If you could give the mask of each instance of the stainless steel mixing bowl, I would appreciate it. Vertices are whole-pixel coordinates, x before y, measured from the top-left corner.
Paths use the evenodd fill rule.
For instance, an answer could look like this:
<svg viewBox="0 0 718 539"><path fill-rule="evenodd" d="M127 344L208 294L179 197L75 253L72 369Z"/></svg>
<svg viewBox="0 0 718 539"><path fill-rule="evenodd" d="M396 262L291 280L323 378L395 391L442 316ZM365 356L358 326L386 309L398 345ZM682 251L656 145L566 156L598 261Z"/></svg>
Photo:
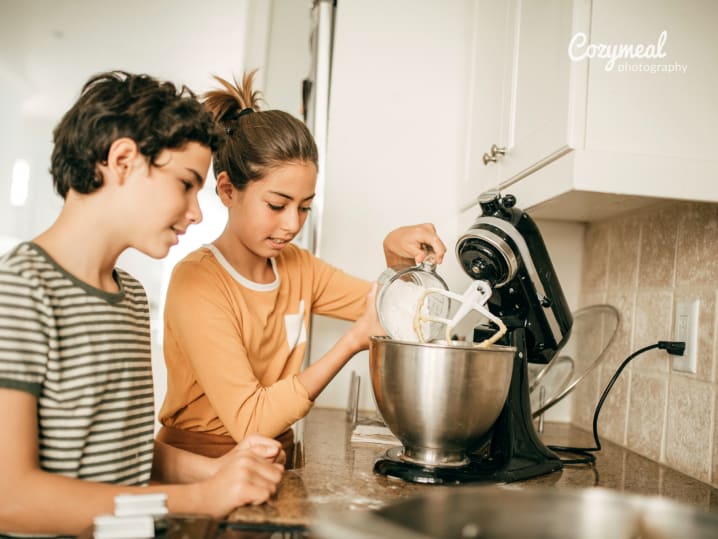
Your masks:
<svg viewBox="0 0 718 539"><path fill-rule="evenodd" d="M379 411L388 427L404 446L401 459L426 466L462 466L468 462L467 451L475 449L481 438L495 422L505 402L510 385L515 348L495 345L487 348L478 348L470 343L456 344L437 343L423 344L393 340L387 337L372 337L370 344L370 372L373 391Z"/></svg>

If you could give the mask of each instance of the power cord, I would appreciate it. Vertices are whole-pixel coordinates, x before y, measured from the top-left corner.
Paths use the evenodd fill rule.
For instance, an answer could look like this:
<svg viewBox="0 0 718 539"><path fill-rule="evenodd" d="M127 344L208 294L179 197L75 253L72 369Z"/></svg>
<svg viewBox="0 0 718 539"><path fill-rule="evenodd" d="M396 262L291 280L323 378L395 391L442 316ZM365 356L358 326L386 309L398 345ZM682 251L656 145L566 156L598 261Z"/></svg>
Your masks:
<svg viewBox="0 0 718 539"><path fill-rule="evenodd" d="M601 445L598 434L598 419L600 411L611 389L619 376L624 369L635 357L648 351L656 348L665 350L672 355L683 355L685 351L685 342L679 341L659 341L656 343L642 348L634 352L626 358L618 368L607 385L602 394L595 409L593 417L593 435L595 442L595 447L590 448L586 447L581 447L559 446L552 445L546 446L551 450L558 452L565 452L583 456L582 458L570 459L561 459L562 464L590 464L595 463L596 458L593 453L601 450Z"/></svg>

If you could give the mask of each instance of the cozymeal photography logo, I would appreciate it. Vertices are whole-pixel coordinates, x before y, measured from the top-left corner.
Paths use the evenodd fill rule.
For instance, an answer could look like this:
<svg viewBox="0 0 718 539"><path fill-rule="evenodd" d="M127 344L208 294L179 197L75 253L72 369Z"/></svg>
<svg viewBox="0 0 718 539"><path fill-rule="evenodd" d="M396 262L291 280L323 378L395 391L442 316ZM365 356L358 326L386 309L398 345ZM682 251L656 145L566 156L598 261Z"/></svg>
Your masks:
<svg viewBox="0 0 718 539"><path fill-rule="evenodd" d="M668 55L666 45L668 38L668 30L662 30L655 42L647 43L590 43L587 34L583 32L577 32L571 39L568 46L568 54L572 61L580 61L586 59L605 59L604 71L631 72L640 72L653 74L660 73L686 73L689 65L667 60ZM637 59L646 60L645 62L632 62Z"/></svg>

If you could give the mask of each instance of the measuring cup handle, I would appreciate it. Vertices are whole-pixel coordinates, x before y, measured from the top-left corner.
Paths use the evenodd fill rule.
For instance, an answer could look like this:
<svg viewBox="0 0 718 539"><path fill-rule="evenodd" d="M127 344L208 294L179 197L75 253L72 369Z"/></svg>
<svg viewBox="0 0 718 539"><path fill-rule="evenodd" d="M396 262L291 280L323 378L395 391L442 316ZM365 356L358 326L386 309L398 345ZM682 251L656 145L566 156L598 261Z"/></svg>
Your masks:
<svg viewBox="0 0 718 539"><path fill-rule="evenodd" d="M432 246L426 243L421 243L420 246L422 250L426 253L424 260L421 262L420 266L424 269L430 271L434 271L436 267L436 260L435 253Z"/></svg>

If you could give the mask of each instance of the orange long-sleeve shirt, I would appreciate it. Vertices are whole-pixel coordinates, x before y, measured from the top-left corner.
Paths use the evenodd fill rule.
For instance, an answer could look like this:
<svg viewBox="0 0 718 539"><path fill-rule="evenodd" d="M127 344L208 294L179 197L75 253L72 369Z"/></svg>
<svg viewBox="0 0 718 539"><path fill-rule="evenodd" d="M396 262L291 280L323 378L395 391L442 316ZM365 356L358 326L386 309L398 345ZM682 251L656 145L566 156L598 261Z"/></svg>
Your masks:
<svg viewBox="0 0 718 539"><path fill-rule="evenodd" d="M167 392L159 417L162 424L179 429L230 436L239 441L253 431L275 438L308 412L312 405L305 389L297 378L305 351L310 314L321 314L348 320L356 320L364 310L370 283L348 275L315 257L307 251L289 244L273 262L276 277L274 283L262 284L251 282L235 271L214 246L202 247L178 263L173 272L167 294L164 316L164 352L167 369Z"/></svg>

